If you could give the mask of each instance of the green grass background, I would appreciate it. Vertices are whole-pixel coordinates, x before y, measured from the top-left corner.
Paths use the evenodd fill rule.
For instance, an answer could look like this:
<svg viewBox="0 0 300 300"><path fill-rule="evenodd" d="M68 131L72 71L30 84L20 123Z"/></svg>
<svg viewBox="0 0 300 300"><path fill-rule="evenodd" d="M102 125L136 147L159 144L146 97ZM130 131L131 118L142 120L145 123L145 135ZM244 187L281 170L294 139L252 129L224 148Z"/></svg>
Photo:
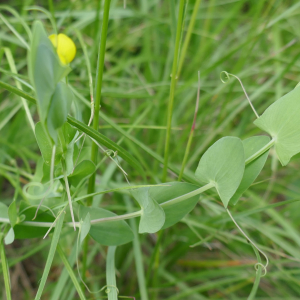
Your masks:
<svg viewBox="0 0 300 300"><path fill-rule="evenodd" d="M202 0L177 85L175 94L169 163L181 168L195 109L198 76L196 72L201 71L201 93L195 133L186 167L187 174L193 174L201 156L210 145L222 136L237 136L243 139L263 133L252 124L255 118L237 81L233 79L225 85L220 80L220 72L225 70L240 77L259 115L273 102L294 88L300 80L300 66L299 25L300 5L298 1L263 0L259 1L215 0ZM120 162L134 184L154 184L162 182L162 165L142 149L148 147L163 157L166 132L167 112L179 0L150 0L127 1L125 10L122 1L113 1L111 6L103 82L100 122L99 131L115 141L121 141L121 145L136 157L146 171L146 179L124 162ZM141 235L132 243L118 247L116 253L117 285L121 295L143 300L148 299L247 299L254 283L256 257L254 251L232 222L215 194L210 193L202 196L193 212L176 225L158 234ZM255 183L231 211L240 225L268 256L270 262L266 276L261 279L256 299L300 299L299 172L300 163L299 156L294 157L287 167L281 167L272 150L267 164ZM7 204L11 203L15 189L19 189L31 178L40 155L36 141L18 97L1 89L0 97L0 200ZM86 44L95 83L97 56L102 20L96 14L99 1L54 1L54 13L59 31L71 36L77 45L77 55L71 66L73 70L69 76L69 82L77 92L77 110L73 109L73 115L87 123L89 118L89 83L85 59L75 32L80 31ZM18 242L6 250L13 280L13 299L32 299L38 286L49 247L49 240L36 239ZM1 21L0 32L0 76L2 81L15 85L3 48L10 48L21 79L28 83L26 48ZM77 299L75 287L69 277L61 273L63 265L57 253L42 299ZM93 291L105 286L105 266L106 248L90 241L86 281ZM125 185L124 177L108 159L99 166L96 185L97 191ZM42 19L49 34L53 32L51 24L43 13L23 9L31 5L38 5L48 9L48 1L16 0L5 2L15 8L30 26L35 19ZM94 204L121 214L131 209L133 202L126 193L114 194L96 198ZM72 257L76 235L64 229L61 244L66 255ZM185 8L182 44L196 3L190 0ZM22 37L27 38L17 19L7 12L2 12ZM87 299L101 299L106 293L86 294ZM3 277L0 278L0 298L5 299ZM34 120L38 119L35 105L29 104ZM177 181L177 176L170 172L167 181ZM136 220L131 220L130 225L136 227ZM141 275L143 265L146 282ZM64 284L60 276L66 276ZM31 91L24 85L24 91Z"/></svg>

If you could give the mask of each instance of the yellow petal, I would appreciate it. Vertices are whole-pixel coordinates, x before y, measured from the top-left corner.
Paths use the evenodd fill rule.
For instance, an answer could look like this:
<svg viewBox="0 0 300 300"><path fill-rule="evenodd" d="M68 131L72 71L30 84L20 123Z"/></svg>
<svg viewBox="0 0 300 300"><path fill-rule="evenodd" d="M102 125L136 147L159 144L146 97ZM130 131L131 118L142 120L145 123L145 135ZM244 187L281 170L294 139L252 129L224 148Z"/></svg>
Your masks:
<svg viewBox="0 0 300 300"><path fill-rule="evenodd" d="M69 64L74 58L76 54L76 47L72 39L67 36L67 35L61 33L57 35L55 34L50 35L49 38L52 43L56 49L58 55L62 64Z"/></svg>

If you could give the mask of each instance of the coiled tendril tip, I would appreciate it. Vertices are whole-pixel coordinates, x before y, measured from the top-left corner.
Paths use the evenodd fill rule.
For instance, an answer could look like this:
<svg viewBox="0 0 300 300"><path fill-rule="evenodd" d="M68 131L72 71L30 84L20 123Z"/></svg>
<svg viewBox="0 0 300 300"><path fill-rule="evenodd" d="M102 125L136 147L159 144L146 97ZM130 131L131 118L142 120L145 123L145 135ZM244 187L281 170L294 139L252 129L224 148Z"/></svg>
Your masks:
<svg viewBox="0 0 300 300"><path fill-rule="evenodd" d="M222 83L227 83L230 79L230 75L232 74L230 74L226 71L222 71L220 74L220 79ZM223 80L222 75L223 73L225 76L225 77Z"/></svg>

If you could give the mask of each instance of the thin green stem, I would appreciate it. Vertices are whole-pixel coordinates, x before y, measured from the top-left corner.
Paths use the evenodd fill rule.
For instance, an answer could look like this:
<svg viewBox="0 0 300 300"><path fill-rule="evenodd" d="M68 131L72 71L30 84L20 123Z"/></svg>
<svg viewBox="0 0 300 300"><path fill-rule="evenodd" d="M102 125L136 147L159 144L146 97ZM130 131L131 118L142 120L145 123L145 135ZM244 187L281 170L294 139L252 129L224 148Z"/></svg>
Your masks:
<svg viewBox="0 0 300 300"><path fill-rule="evenodd" d="M202 193L207 190L213 187L214 187L214 183L209 183L202 187L191 192L175 198L167 201L161 204L162 207L165 207L176 204L185 200L186 199L187 199Z"/></svg>
<svg viewBox="0 0 300 300"><path fill-rule="evenodd" d="M275 144L276 140L275 138L271 138L273 139L267 144L251 156L245 161L245 165L249 164L250 163L258 157L265 153L267 151Z"/></svg>
<svg viewBox="0 0 300 300"><path fill-rule="evenodd" d="M180 56L178 66L178 70L177 75L179 78L182 68L186 55L193 29L194 29L196 19L198 10L201 2L203 0L196 0L193 11L190 21L187 31L182 48Z"/></svg>
<svg viewBox="0 0 300 300"><path fill-rule="evenodd" d="M182 26L185 0L180 0L178 17L177 26L174 55L173 62L171 78L170 92L170 96L168 105L167 116L167 129L165 145L164 160L164 164L162 180L164 182L166 181L168 166L170 142L171 128L172 118L173 112L174 98L177 79L177 73L178 59L180 47L180 43L182 30Z"/></svg>
<svg viewBox="0 0 300 300"><path fill-rule="evenodd" d="M6 257L5 253L4 242L4 236L1 232L0 235L0 254L2 266L2 273L3 273L6 296L7 300L11 300L10 282L9 271Z"/></svg>
<svg viewBox="0 0 300 300"><path fill-rule="evenodd" d="M63 173L64 177L65 185L66 190L69 204L70 210L71 215L73 224L74 225L74 229L76 232L76 228L74 216L72 204L72 201L70 191L68 180L66 172L65 162L63 160L62 164L63 168Z"/></svg>
<svg viewBox="0 0 300 300"><path fill-rule="evenodd" d="M141 210L139 211L122 215L113 217L106 218L102 218L93 220L91 220L91 224L95 224L102 223L109 221L116 221L128 219L134 218L140 216L141 216Z"/></svg>
<svg viewBox="0 0 300 300"><path fill-rule="evenodd" d="M176 204L192 197L202 193L207 190L215 186L214 185L213 183L210 183L206 185L189 193L183 195L172 199L160 204L162 207L166 207L171 205ZM133 218L141 216L142 210L130 213L118 216L97 219L91 220L91 224L95 224L108 222L124 220ZM53 226L53 223L49 222L38 222L26 221L21 224L25 226L47 227ZM0 223L9 223L9 219L7 218L0 218ZM71 227L73 226L73 222L68 222L63 225L65 225ZM78 227L80 226L80 222L75 222L75 226Z"/></svg>
<svg viewBox="0 0 300 300"><path fill-rule="evenodd" d="M53 0L48 0L48 4L49 10L54 20L55 20L55 16L54 9Z"/></svg>
<svg viewBox="0 0 300 300"><path fill-rule="evenodd" d="M99 114L101 98L102 82L103 77L104 61L106 46L107 33L109 16L110 4L111 0L105 0L104 5L103 19L102 26L101 35L101 39L99 47L98 59L97 76L96 84L95 105L95 113L93 121L93 128L98 132L99 120ZM93 142L91 152L91 160L97 165L97 157L98 149L97 145ZM88 189L88 193L93 193L95 185L96 173L95 173L89 178ZM87 201L88 206L92 205L93 197L89 197Z"/></svg>
<svg viewBox="0 0 300 300"><path fill-rule="evenodd" d="M196 105L195 109L193 122L189 136L189 137L183 160L181 169L179 174L178 181L181 181L184 171L187 160L189 155L190 149L192 142L195 130L196 124L196 120L198 111L200 95L200 71L198 71L198 85L197 96Z"/></svg>

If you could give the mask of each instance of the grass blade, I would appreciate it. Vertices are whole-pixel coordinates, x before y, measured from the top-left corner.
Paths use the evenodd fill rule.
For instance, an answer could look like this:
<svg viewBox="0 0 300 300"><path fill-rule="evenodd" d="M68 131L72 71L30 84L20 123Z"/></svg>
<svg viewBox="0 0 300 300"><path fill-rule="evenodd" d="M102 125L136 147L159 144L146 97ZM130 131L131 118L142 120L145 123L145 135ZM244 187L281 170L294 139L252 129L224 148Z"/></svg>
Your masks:
<svg viewBox="0 0 300 300"><path fill-rule="evenodd" d="M174 101L175 91L177 80L177 68L181 37L184 8L185 0L180 0L177 27L175 46L171 79L170 92L170 97L168 105L167 116L167 129L165 145L164 162L164 166L162 180L163 182L166 181L168 167L169 153L170 140L171 130L171 126L173 111L173 107Z"/></svg>
<svg viewBox="0 0 300 300"><path fill-rule="evenodd" d="M107 289L106 291L108 295L108 300L117 300L118 298L118 290L116 284L115 265L115 256L116 246L112 246L108 247L107 259L106 266L106 273Z"/></svg>
<svg viewBox="0 0 300 300"><path fill-rule="evenodd" d="M68 271L69 275L72 280L75 287L81 300L86 300L86 299L80 286L79 282L78 282L74 272L62 249L60 245L58 243L57 250L57 251L61 258L64 264L67 271Z"/></svg>
<svg viewBox="0 0 300 300"><path fill-rule="evenodd" d="M111 0L105 0L104 5L103 19L101 33L101 38L99 48L98 58L97 75L96 89L95 100L95 113L93 121L93 129L98 132L99 120L99 114L101 97L102 83L104 64L104 60L106 48L106 42L108 25L110 5ZM89 178L88 189L88 193L93 193L95 188L96 172ZM93 143L91 153L91 159L97 166L97 161L98 147L95 143ZM92 205L93 197L89 197L87 201L87 205Z"/></svg>
<svg viewBox="0 0 300 300"><path fill-rule="evenodd" d="M46 282L52 263L55 253L59 239L64 219L64 215L63 213L63 217L60 217L56 224L52 239L50 248L46 263L42 277L39 286L35 299L36 300L40 300L45 286Z"/></svg>
<svg viewBox="0 0 300 300"><path fill-rule="evenodd" d="M4 234L0 233L0 254L2 266L2 273L3 273L6 296L7 300L11 300L10 281L9 271L5 253L4 242Z"/></svg>

